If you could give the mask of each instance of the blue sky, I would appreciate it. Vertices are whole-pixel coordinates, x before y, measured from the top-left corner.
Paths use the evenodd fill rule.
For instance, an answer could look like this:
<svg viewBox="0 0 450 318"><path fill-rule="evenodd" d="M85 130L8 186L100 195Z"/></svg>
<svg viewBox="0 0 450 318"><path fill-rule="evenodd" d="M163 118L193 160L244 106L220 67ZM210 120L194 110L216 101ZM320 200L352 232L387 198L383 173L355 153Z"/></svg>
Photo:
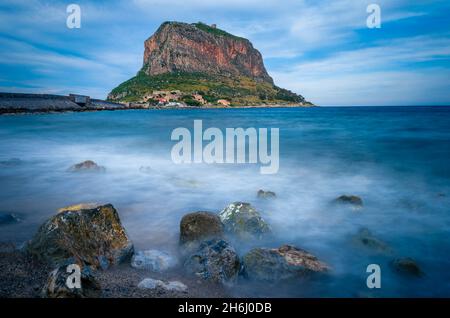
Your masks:
<svg viewBox="0 0 450 318"><path fill-rule="evenodd" d="M328 0L224 0L210 1L198 0L62 1L27 0L1 0L0 8L0 91L39 92L62 94L73 92L104 98L111 89L135 75L142 65L143 43L166 20L192 22L216 23L220 29L248 38L263 55L266 67L278 85L301 94L316 104L325 105L450 105L450 0L416 0ZM373 2L381 6L382 13L382 28L368 30L366 7ZM71 2L81 6L81 29L66 28L66 8Z"/></svg>

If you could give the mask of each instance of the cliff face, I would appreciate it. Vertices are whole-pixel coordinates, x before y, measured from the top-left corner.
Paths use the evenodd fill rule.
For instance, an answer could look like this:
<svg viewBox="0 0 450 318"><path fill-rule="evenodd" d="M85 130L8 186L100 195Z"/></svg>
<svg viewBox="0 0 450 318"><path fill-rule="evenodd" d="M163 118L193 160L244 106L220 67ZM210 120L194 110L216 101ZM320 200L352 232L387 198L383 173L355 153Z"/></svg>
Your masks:
<svg viewBox="0 0 450 318"><path fill-rule="evenodd" d="M144 72L148 75L154 75L177 72L194 72L230 76L245 76L258 81L273 83L272 79L267 72L264 66L261 54L252 45L247 39L237 37L212 27L200 23L192 24L173 22L166 22L161 25L155 34L145 41L144 62Z"/></svg>
<svg viewBox="0 0 450 318"><path fill-rule="evenodd" d="M216 105L239 106L268 105L292 105L307 106L311 105L302 96L276 86L264 67L262 56L252 45L249 40L235 36L217 28L201 23L190 24L177 22L165 22L158 29L144 44L145 49L142 68L136 76L114 88L108 96L108 100L123 102L141 102L151 105L166 105L172 102L194 106L212 106Z"/></svg>

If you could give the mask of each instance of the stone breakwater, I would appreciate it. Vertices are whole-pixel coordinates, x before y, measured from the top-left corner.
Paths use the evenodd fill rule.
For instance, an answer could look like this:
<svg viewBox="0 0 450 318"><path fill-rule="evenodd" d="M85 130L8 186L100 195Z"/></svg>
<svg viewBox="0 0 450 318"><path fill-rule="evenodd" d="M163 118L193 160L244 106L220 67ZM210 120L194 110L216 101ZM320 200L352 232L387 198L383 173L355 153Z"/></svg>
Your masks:
<svg viewBox="0 0 450 318"><path fill-rule="evenodd" d="M87 96L77 95L69 95L69 96L45 94L34 94L12 93L0 93L0 114L15 113L29 113L52 112L77 111L115 110L133 108L128 105L117 103L109 102L97 99L92 99Z"/></svg>

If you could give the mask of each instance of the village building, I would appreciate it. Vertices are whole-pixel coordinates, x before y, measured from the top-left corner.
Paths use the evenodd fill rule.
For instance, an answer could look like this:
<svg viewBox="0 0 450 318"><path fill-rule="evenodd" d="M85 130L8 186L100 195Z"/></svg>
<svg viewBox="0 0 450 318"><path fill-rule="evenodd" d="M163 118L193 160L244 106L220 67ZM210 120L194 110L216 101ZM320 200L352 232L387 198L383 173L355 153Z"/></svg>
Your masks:
<svg viewBox="0 0 450 318"><path fill-rule="evenodd" d="M230 104L230 101L224 99L221 99L217 100L217 103L220 105L226 106L230 106L231 102Z"/></svg>
<svg viewBox="0 0 450 318"><path fill-rule="evenodd" d="M202 95L198 94L193 94L192 97L194 100L202 104L206 104L206 101L203 99Z"/></svg>

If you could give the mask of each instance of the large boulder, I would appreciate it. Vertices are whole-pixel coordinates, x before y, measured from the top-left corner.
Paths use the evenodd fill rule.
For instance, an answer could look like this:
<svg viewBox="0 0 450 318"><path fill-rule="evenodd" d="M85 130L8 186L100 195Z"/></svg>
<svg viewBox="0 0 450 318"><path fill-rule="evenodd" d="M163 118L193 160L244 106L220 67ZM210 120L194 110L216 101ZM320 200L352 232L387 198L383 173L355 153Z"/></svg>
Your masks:
<svg viewBox="0 0 450 318"><path fill-rule="evenodd" d="M243 263L245 275L250 279L273 282L285 280L298 277L303 277L315 273L322 273L326 272L330 269L328 265L320 261L313 255L304 250L295 247L290 245L284 245L280 247L271 249L265 248L255 248L249 251L243 258Z"/></svg>
<svg viewBox="0 0 450 318"><path fill-rule="evenodd" d="M267 191L260 189L257 193L257 197L261 199L271 199L276 198L276 193L271 191Z"/></svg>
<svg viewBox="0 0 450 318"><path fill-rule="evenodd" d="M161 272L169 269L176 265L176 259L172 256L164 252L156 250L147 250L145 251L139 251L134 254L131 261L131 266L138 269L145 269L157 272Z"/></svg>
<svg viewBox="0 0 450 318"><path fill-rule="evenodd" d="M214 239L201 243L197 251L191 254L186 260L184 264L186 271L208 281L219 283L231 283L235 281L240 270L240 260L234 248L225 241L220 239Z"/></svg>
<svg viewBox="0 0 450 318"><path fill-rule="evenodd" d="M42 291L42 296L46 298L97 298L101 297L102 293L100 285L96 279L91 269L87 266L82 267L81 265L72 264L79 267L76 269L67 262L67 263L58 267L50 273L49 277ZM76 287L76 278L73 276L79 274L79 281L80 285ZM69 284L71 281L72 285Z"/></svg>
<svg viewBox="0 0 450 318"><path fill-rule="evenodd" d="M413 276L420 277L424 275L423 271L414 259L407 257L402 257L404 258L399 258L395 259L390 262L390 265L394 272L408 276Z"/></svg>
<svg viewBox="0 0 450 318"><path fill-rule="evenodd" d="M74 258L79 264L88 265L97 268L107 269L110 265L119 263L131 257L133 250L133 246L126 233L121 223L118 213L111 204L107 204L94 207L91 205L78 205L61 209L59 213L52 217L41 226L36 234L26 247L27 251L39 259L55 264L59 264L70 258Z"/></svg>
<svg viewBox="0 0 450 318"><path fill-rule="evenodd" d="M69 170L71 172L103 172L106 170L103 166L99 166L98 164L91 160L86 160L86 161L76 164L70 167Z"/></svg>
<svg viewBox="0 0 450 318"><path fill-rule="evenodd" d="M340 196L334 200L334 203L350 206L353 209L357 210L362 208L363 206L363 201L359 196L353 195L342 195Z"/></svg>
<svg viewBox="0 0 450 318"><path fill-rule="evenodd" d="M248 203L240 202L236 202L227 206L219 215L220 219L224 225L227 232L234 234L243 239L254 238L261 238L272 231L269 226L260 215L259 212Z"/></svg>
<svg viewBox="0 0 450 318"><path fill-rule="evenodd" d="M183 217L180 223L180 243L184 244L189 243L196 242L200 242L204 240L215 238L219 238L223 236L223 225L219 217L215 214L210 212L205 212L201 211L188 214Z"/></svg>

